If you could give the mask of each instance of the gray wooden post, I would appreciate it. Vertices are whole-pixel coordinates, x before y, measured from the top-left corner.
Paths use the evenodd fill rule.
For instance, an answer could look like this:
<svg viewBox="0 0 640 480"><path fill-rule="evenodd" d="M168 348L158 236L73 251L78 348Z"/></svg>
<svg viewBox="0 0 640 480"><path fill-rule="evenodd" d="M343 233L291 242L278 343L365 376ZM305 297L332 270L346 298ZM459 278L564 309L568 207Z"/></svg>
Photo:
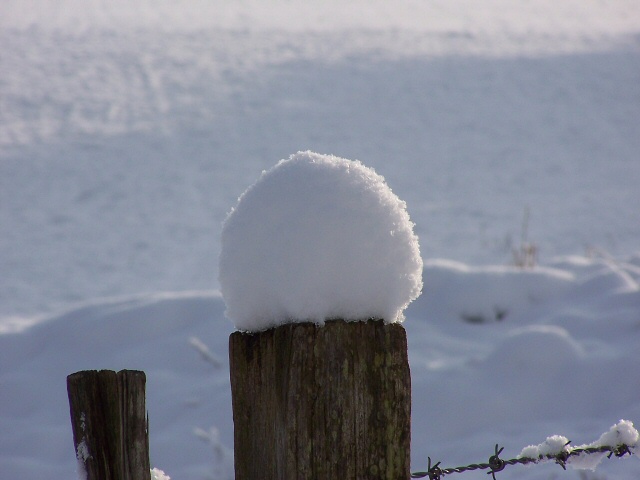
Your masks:
<svg viewBox="0 0 640 480"><path fill-rule="evenodd" d="M150 480L148 429L145 402L145 391L146 377L143 371L124 370L117 372L107 370L97 371L93 370L74 373L67 377L67 385L74 442L79 468L84 470L87 480Z"/></svg>
<svg viewBox="0 0 640 480"><path fill-rule="evenodd" d="M346 479L379 480L407 480L410 476L410 424L411 390L405 329L399 324L384 324L380 321L354 322L331 321L320 327L310 323L289 324L255 334L236 332L230 335L230 361L234 430L235 470L236 480L342 480Z"/></svg>

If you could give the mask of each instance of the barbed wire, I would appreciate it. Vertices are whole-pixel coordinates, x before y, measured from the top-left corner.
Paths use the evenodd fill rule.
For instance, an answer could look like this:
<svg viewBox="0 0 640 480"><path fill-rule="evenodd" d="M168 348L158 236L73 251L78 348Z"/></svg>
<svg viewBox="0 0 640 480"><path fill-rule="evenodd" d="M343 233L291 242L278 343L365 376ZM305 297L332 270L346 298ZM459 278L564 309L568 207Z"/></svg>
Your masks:
<svg viewBox="0 0 640 480"><path fill-rule="evenodd" d="M480 470L491 470L486 474L491 474L493 479L496 480L495 474L503 470L507 466L522 464L538 463L547 460L553 460L566 471L566 464L570 457L575 456L609 452L608 459L613 456L622 457L628 454L632 455L630 447L625 444L619 444L614 447L610 446L586 447L578 447L562 451L556 454L551 454L541 455L537 458L527 457L522 457L506 460L500 458L500 453L504 450L496 443L494 453L489 458L488 463L471 464L464 466L452 468L440 468L440 461L432 465L430 456L428 459L428 467L427 471L421 472L415 472L411 474L411 478L423 478L427 477L431 480L440 480L443 476L467 471ZM565 445L566 448L571 442L567 442Z"/></svg>

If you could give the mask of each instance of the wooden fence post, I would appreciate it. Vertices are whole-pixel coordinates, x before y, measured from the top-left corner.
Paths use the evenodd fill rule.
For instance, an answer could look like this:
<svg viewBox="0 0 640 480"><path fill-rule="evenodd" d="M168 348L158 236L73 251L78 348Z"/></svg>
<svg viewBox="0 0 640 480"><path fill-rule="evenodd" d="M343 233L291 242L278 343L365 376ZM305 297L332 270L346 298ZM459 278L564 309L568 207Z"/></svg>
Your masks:
<svg viewBox="0 0 640 480"><path fill-rule="evenodd" d="M117 372L106 370L96 371L75 372L67 377L67 385L74 442L79 468L84 469L87 480L150 480L148 425L145 403L145 391L146 377L143 371L124 370Z"/></svg>
<svg viewBox="0 0 640 480"><path fill-rule="evenodd" d="M407 480L410 476L410 424L411 390L405 329L399 324L385 324L381 321L353 322L329 321L323 327L310 323L287 324L259 333L234 332L230 337L230 361L234 430L235 470L236 480L353 480Z"/></svg>

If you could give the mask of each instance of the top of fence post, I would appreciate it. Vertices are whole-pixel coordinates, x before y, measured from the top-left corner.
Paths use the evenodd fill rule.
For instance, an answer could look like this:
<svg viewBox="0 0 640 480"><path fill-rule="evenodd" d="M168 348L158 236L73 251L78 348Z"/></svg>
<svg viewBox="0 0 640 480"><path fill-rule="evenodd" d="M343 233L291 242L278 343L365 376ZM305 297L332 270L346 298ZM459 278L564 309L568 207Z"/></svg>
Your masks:
<svg viewBox="0 0 640 480"><path fill-rule="evenodd" d="M67 385L74 442L79 467L85 474L86 480L150 480L148 425L146 413L145 398L146 375L143 371L123 370L118 372L107 370L89 370L70 374L67 378Z"/></svg>

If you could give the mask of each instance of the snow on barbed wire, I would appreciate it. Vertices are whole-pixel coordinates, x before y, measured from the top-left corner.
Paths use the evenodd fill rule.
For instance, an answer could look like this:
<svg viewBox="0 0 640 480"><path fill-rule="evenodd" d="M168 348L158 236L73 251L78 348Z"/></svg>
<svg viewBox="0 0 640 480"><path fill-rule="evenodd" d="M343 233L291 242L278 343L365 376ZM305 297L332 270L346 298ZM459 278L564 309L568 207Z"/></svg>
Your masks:
<svg viewBox="0 0 640 480"><path fill-rule="evenodd" d="M222 232L219 279L228 315L239 330L260 331L280 324L301 321L311 321L321 324L327 319L361 320L378 317L388 322L403 321L403 309L420 294L422 286L422 263L418 241L404 203L394 194L379 174L357 161L305 151L295 154L261 175L257 182L244 192L224 223Z"/></svg>
<svg viewBox="0 0 640 480"><path fill-rule="evenodd" d="M566 455L566 464L575 469L584 470L594 470L604 457L608 455L617 448L624 445L629 449L627 453L640 454L639 434L631 421L621 420L615 424L596 441L591 443L572 447L567 437L556 435L548 437L541 444L526 446L517 457L519 458L542 459L550 459L565 453L569 454L574 451L573 455ZM603 447L610 447L608 451L575 454L579 451Z"/></svg>
<svg viewBox="0 0 640 480"><path fill-rule="evenodd" d="M518 456L520 458L543 458L547 456L554 456L559 454L564 451L568 451L568 445L569 441L566 437L558 435L553 435L545 439L545 441L537 445L531 445L524 448Z"/></svg>
<svg viewBox="0 0 640 480"><path fill-rule="evenodd" d="M611 427L609 431L602 434L599 440L587 446L607 446L614 447L623 444L637 449L639 445L640 434L635 428L632 422L627 420L620 420L619 422Z"/></svg>
<svg viewBox="0 0 640 480"><path fill-rule="evenodd" d="M625 445L629 448L630 452L636 455L640 452L639 437L639 433L635 428L633 423L628 420L621 420L615 424L606 432L602 434L598 440L589 444L579 446L574 448L605 447L609 447L614 448L621 445ZM587 456L583 455L572 457L568 460L567 464L576 469L589 470L594 470L597 466L608 453L601 453Z"/></svg>

